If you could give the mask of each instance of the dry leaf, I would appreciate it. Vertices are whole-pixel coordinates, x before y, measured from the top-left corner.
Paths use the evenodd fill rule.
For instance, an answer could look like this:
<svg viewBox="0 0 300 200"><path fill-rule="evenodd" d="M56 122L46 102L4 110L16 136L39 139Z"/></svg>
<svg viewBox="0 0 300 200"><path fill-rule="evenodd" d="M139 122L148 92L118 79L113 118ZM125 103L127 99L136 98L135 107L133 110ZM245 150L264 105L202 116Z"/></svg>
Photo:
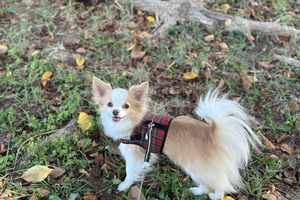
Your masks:
<svg viewBox="0 0 300 200"><path fill-rule="evenodd" d="M228 4L223 4L221 7L221 11L225 13L228 13L226 12L230 9L230 5Z"/></svg>
<svg viewBox="0 0 300 200"><path fill-rule="evenodd" d="M38 191L41 196L42 197L48 196L47 195L51 192L49 190L42 188L37 188Z"/></svg>
<svg viewBox="0 0 300 200"><path fill-rule="evenodd" d="M257 135L260 139L262 138L266 145L266 147L272 150L276 150L276 148L271 141L267 138L259 131L258 130Z"/></svg>
<svg viewBox="0 0 300 200"><path fill-rule="evenodd" d="M295 111L299 111L300 109L300 104L294 100L291 100L291 108L295 110Z"/></svg>
<svg viewBox="0 0 300 200"><path fill-rule="evenodd" d="M56 178L64 174L66 171L64 168L57 167L50 165L46 165L53 168L54 168L49 174L50 177L52 178Z"/></svg>
<svg viewBox="0 0 300 200"><path fill-rule="evenodd" d="M83 148L85 145L85 141L86 143L87 138L83 138L77 141L77 147L79 148Z"/></svg>
<svg viewBox="0 0 300 200"><path fill-rule="evenodd" d="M219 43L219 46L223 49L227 51L229 50L229 48L226 43Z"/></svg>
<svg viewBox="0 0 300 200"><path fill-rule="evenodd" d="M132 21L132 23L131 21L128 25L129 28L134 28L138 27L138 24Z"/></svg>
<svg viewBox="0 0 300 200"><path fill-rule="evenodd" d="M29 200L37 200L38 193L34 193L30 198Z"/></svg>
<svg viewBox="0 0 300 200"><path fill-rule="evenodd" d="M79 172L85 174L89 179L90 175L86 170L82 169L80 169Z"/></svg>
<svg viewBox="0 0 300 200"><path fill-rule="evenodd" d="M128 197L129 198L133 200L137 200L139 195L140 190L138 186L132 186L129 191L127 195ZM141 191L140 200L146 200L146 199L143 193Z"/></svg>
<svg viewBox="0 0 300 200"><path fill-rule="evenodd" d="M146 52L147 51L132 51L131 54L131 58L136 59L141 59L145 56Z"/></svg>
<svg viewBox="0 0 300 200"><path fill-rule="evenodd" d="M46 71L42 76L42 80L45 80L51 77L52 76L52 72L48 71Z"/></svg>
<svg viewBox="0 0 300 200"><path fill-rule="evenodd" d="M229 196L226 196L221 199L222 200L235 200L233 198Z"/></svg>
<svg viewBox="0 0 300 200"><path fill-rule="evenodd" d="M177 95L181 93L181 91L176 91L175 89L171 88L169 90L170 95L171 94Z"/></svg>
<svg viewBox="0 0 300 200"><path fill-rule="evenodd" d="M5 54L6 53L8 49L7 46L0 44L0 55Z"/></svg>
<svg viewBox="0 0 300 200"><path fill-rule="evenodd" d="M91 84L94 76L92 75L88 76L87 76L84 81L84 84Z"/></svg>
<svg viewBox="0 0 300 200"><path fill-rule="evenodd" d="M280 147L282 151L289 153L291 155L293 155L295 152L295 150L290 146L284 143L282 143Z"/></svg>
<svg viewBox="0 0 300 200"><path fill-rule="evenodd" d="M84 39L87 40L91 39L93 36L93 32L88 30L85 30L84 33Z"/></svg>
<svg viewBox="0 0 300 200"><path fill-rule="evenodd" d="M148 33L144 31L138 34L141 38L149 38L153 36L153 34Z"/></svg>
<svg viewBox="0 0 300 200"><path fill-rule="evenodd" d="M293 169L296 169L297 163L297 161L294 156L290 155L288 157L289 166Z"/></svg>
<svg viewBox="0 0 300 200"><path fill-rule="evenodd" d="M133 49L137 44L136 42L129 42L131 43L127 43L126 46L126 50L129 51Z"/></svg>
<svg viewBox="0 0 300 200"><path fill-rule="evenodd" d="M265 193L267 194L263 194L262 197L262 198L270 200L277 200L277 197L271 194Z"/></svg>
<svg viewBox="0 0 300 200"><path fill-rule="evenodd" d="M193 72L188 72L184 74L183 78L188 80L193 79L199 76L195 73Z"/></svg>
<svg viewBox="0 0 300 200"><path fill-rule="evenodd" d="M242 78L243 87L244 91L248 93L249 91L249 89L252 85L250 80L249 79L249 78L245 72L243 72L245 71L241 72Z"/></svg>
<svg viewBox="0 0 300 200"><path fill-rule="evenodd" d="M250 33L248 36L248 40L253 41L254 39L254 38Z"/></svg>
<svg viewBox="0 0 300 200"><path fill-rule="evenodd" d="M232 24L232 20L230 19L226 19L225 21L225 25L228 26L230 26Z"/></svg>
<svg viewBox="0 0 300 200"><path fill-rule="evenodd" d="M267 69L269 66L271 62L272 61L260 61L259 60L258 65L263 67Z"/></svg>
<svg viewBox="0 0 300 200"><path fill-rule="evenodd" d="M205 42L210 42L214 40L215 38L215 36L213 35L209 35L205 37Z"/></svg>
<svg viewBox="0 0 300 200"><path fill-rule="evenodd" d="M49 174L53 169L48 168L47 166L38 165L30 168L26 171L23 174L20 178L21 178L29 182L35 181L40 182L44 180Z"/></svg>
<svg viewBox="0 0 300 200"><path fill-rule="evenodd" d="M49 87L49 83L50 83L49 79L45 79L47 80L42 80L42 84L47 90Z"/></svg>
<svg viewBox="0 0 300 200"><path fill-rule="evenodd" d="M12 135L12 133L8 133L6 136L6 138L10 138Z"/></svg>
<svg viewBox="0 0 300 200"><path fill-rule="evenodd" d="M90 119L89 115L83 112L80 113L80 114L77 122L81 125L81 129L84 131L88 130L92 124L90 121Z"/></svg>
<svg viewBox="0 0 300 200"><path fill-rule="evenodd" d="M84 64L85 60L83 58L81 59L76 59L76 64L80 67Z"/></svg>
<svg viewBox="0 0 300 200"><path fill-rule="evenodd" d="M150 16L146 17L146 19L150 22L155 22L155 21L154 17Z"/></svg>
<svg viewBox="0 0 300 200"><path fill-rule="evenodd" d="M86 200L98 200L97 196L94 194L90 195L87 195L83 196L83 199Z"/></svg>
<svg viewBox="0 0 300 200"><path fill-rule="evenodd" d="M81 47L79 48L74 52L85 54L87 51L85 48Z"/></svg>

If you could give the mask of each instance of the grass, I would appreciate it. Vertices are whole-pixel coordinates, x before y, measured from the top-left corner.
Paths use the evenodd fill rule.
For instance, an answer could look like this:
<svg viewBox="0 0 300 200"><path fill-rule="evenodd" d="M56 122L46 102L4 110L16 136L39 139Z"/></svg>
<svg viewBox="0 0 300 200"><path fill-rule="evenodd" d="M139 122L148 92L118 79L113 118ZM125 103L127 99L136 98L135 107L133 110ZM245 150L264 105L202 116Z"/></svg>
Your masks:
<svg viewBox="0 0 300 200"><path fill-rule="evenodd" d="M127 1L121 4L113 4L110 0L104 3L95 11L79 5L72 5L70 0L64 5L40 0L40 4L25 5L9 0L9 7L2 7L0 11L12 15L12 19L0 18L0 24L7 24L6 28L0 27L0 43L9 46L6 56L0 56L0 120L0 137L6 144L8 152L0 155L0 182L5 180L11 187L11 191L25 198L30 198L39 187L49 190L48 199L72 199L97 190L98 185L89 182L85 175L78 173L79 168L89 170L93 165L94 160L87 154L81 152L91 146L92 140L88 137L102 129L100 120L95 111L96 107L91 100L91 85L83 83L88 76L93 75L107 80L116 87L127 87L141 82L143 76L150 80L153 110L165 114L179 115L181 108L191 104L189 96L192 90L202 95L204 88L216 87L220 80L224 80L226 91L232 91L231 97L242 97L240 103L249 111L253 105L262 98L261 89L268 88L272 94L264 96L261 113L251 113L261 122L264 131L274 139L295 129L296 112L290 107L291 99L297 99L295 88L299 88L299 81L292 73L299 73L300 69L281 62L275 63L270 71L256 65L259 60L270 61L275 48L281 48L271 41L264 42L267 38L259 33L253 34L259 47L260 42L267 51L263 52L256 46L252 46L240 32L223 33L223 31L215 32L192 23L169 28L168 39L152 42L142 38L142 48L152 58L151 62L161 61L167 65L164 69L158 70L159 76L175 76L181 78L184 73L190 71L196 72L199 76L198 82L191 82L192 89L184 88L184 95L174 95L163 99L157 96L162 92L155 78L152 65L144 61L131 60L126 44L135 40L127 26L129 22L136 20L131 1ZM167 164L158 166L142 191L148 199L207 199L206 195L193 197L188 189L194 183L179 169L173 169L166 159ZM266 185L273 184L276 176L285 169L286 162L275 163L270 160L262 164L259 156L253 156L252 162L243 175L246 189L242 194L260 196L267 190ZM24 182L18 182L14 178L33 166L50 164L67 170L59 187L53 183L61 181L62 177L54 179L48 177L42 182L23 187ZM59 130L72 119L78 116L80 112L90 113L92 125L88 132L81 131L79 127L70 137L58 140L52 139L50 143L43 143L44 136L36 136L45 132ZM96 194L115 196L116 186L125 176L125 162L115 162L114 166L120 177L106 169L102 170L103 178L101 187L109 189ZM210 57L210 53L220 51L211 43L205 42L204 37L211 33L228 45L227 59L220 59L212 62L212 68L203 63ZM69 52L69 58L63 61L54 59L60 55L58 46L70 36L81 40L77 43L64 48ZM87 46L87 53L80 56L85 59L85 69L77 69L72 55L81 46ZM244 70L250 76L255 76L259 81L253 84L248 93L244 92L241 78L239 73ZM13 170L18 148L20 148L18 159L27 153L34 155L34 159L20 165L18 171ZM93 151L105 152L116 161L121 158L103 148L112 141L107 138L97 139L97 143L101 143L99 149ZM69 29L78 19L73 13L79 14L89 10L85 26L81 27L79 22L75 31ZM299 58L299 38L295 38L292 51L283 49L285 55ZM284 1L277 1L269 8L270 12L288 9ZM42 85L41 77L47 71L53 72L48 89ZM238 75L230 79L218 74L211 74L212 69ZM34 55L27 55L28 47L34 43L41 53ZM283 18L279 16L287 25L300 23L295 17ZM40 38L46 34L45 30L58 41L46 42ZM84 30L93 30L93 36L89 39L84 39ZM217 1L213 5L209 1L206 5L216 8L226 1ZM87 138L84 147L77 147L78 139ZM126 192L116 195L127 199ZM5 191L4 184L0 188L0 194ZM4 139L8 133L13 133L9 139ZM273 77L269 81L267 78L268 72ZM265 1L261 0L262 5L270 5ZM278 107L278 114L274 111L273 107ZM230 1L231 8L235 6L234 2ZM115 31L108 29L113 24ZM116 70L116 66L127 66ZM150 189L158 185L158 189ZM285 88L280 91L278 86ZM125 70L127 75L121 75ZM52 105L58 110L52 110ZM48 162L51 157L54 161ZM28 139L28 143L23 144Z"/></svg>

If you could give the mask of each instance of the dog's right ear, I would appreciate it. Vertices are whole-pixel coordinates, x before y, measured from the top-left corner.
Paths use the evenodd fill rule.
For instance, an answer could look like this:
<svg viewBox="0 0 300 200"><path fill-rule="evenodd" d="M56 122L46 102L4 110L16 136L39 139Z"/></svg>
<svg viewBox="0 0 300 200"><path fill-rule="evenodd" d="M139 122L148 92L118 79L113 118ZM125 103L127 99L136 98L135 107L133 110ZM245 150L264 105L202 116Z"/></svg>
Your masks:
<svg viewBox="0 0 300 200"><path fill-rule="evenodd" d="M106 83L105 83L98 78L94 76L93 79L93 86L92 86L95 98L100 98L104 97L106 93L112 90L111 85Z"/></svg>

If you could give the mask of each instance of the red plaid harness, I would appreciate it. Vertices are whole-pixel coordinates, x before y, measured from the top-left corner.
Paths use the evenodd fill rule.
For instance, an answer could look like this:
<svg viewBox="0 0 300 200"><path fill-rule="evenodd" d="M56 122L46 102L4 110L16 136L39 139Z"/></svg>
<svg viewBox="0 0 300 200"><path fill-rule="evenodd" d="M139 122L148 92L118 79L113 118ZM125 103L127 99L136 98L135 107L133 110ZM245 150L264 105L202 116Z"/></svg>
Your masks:
<svg viewBox="0 0 300 200"><path fill-rule="evenodd" d="M151 152L157 154L162 154L163 147L166 139L168 130L171 123L172 119L171 117L156 115L150 113L145 116L143 120L134 130L134 131L131 135L129 140L126 140L122 139L121 142L127 144L135 144L147 149L147 143L146 134L149 128L149 123L150 125L152 121L154 125L152 128L151 135Z"/></svg>

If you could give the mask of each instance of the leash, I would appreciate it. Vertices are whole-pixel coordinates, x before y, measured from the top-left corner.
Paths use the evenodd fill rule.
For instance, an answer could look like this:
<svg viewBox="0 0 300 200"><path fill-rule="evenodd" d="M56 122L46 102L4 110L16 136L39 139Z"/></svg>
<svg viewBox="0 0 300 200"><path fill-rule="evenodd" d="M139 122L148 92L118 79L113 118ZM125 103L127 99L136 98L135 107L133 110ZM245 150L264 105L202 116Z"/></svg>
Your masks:
<svg viewBox="0 0 300 200"><path fill-rule="evenodd" d="M152 119L152 122L147 125L148 126L148 130L146 134L145 138L147 141L147 147L145 156L143 165L142 166L142 171L143 169L142 175L142 179L140 187L139 195L138 196L138 200L140 200L140 198L142 187L144 181L145 175L145 170L150 166L149 162L151 153L151 142L152 138L151 135L152 131L152 127L155 126Z"/></svg>

